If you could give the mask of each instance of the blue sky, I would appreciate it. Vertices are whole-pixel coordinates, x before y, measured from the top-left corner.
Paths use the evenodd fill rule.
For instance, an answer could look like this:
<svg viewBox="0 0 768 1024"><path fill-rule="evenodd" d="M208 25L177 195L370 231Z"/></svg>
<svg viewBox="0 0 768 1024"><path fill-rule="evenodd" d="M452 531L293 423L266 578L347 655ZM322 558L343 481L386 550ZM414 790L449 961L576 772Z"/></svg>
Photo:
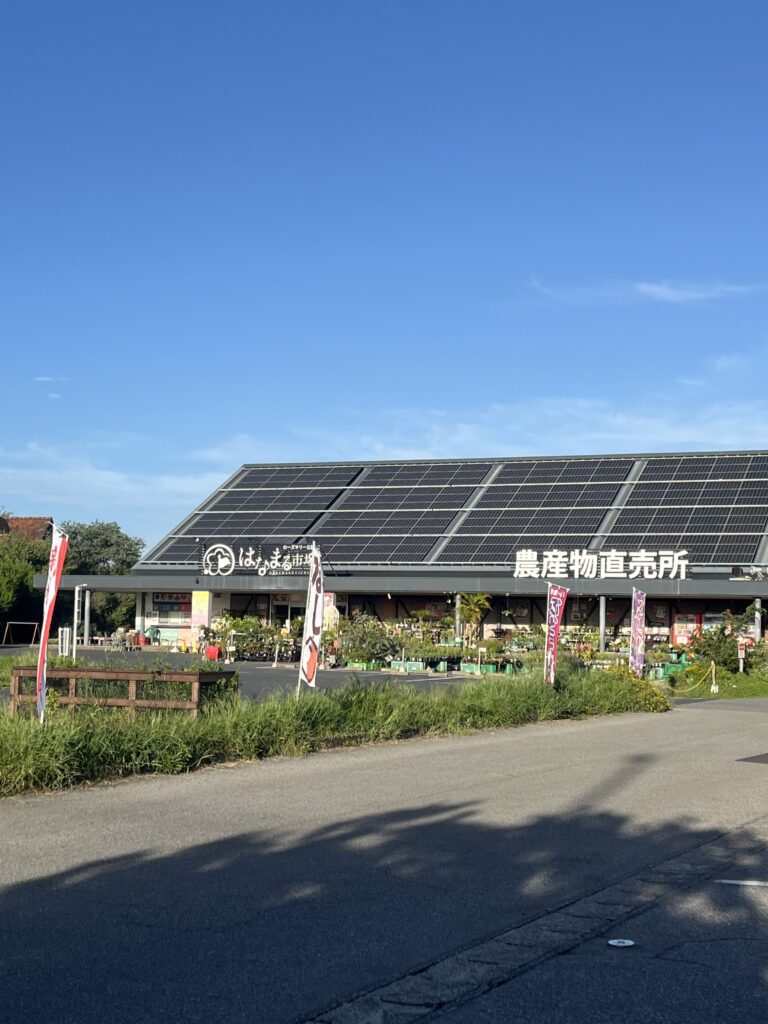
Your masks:
<svg viewBox="0 0 768 1024"><path fill-rule="evenodd" d="M53 514L59 519L114 519L152 543L244 461L730 449L768 446L768 292L764 104L768 89L768 8L761 2L513 2L509 0L218 0L214 2L6 0L0 11L0 313L4 412L0 437L0 505L18 514Z"/></svg>

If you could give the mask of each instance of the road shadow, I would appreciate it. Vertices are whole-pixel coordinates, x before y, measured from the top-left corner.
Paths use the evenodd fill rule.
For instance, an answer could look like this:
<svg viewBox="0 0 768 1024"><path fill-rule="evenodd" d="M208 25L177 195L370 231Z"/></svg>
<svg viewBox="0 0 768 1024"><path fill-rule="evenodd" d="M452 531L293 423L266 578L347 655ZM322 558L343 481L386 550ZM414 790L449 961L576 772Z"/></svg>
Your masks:
<svg viewBox="0 0 768 1024"><path fill-rule="evenodd" d="M628 816L601 808L601 802L649 765L651 757L633 758L565 813L536 815L522 824L488 823L478 801L443 802L340 821L302 835L274 832L264 822L248 821L242 833L202 844L189 835L187 847L170 853L147 850L96 860L7 887L0 895L2 1018L6 1024L67 1024L163 1022L290 1022L504 931L714 838L715 833L682 819L642 828ZM35 835L9 837L8 849L26 852L34 876ZM741 981L765 992L763 965L755 963ZM732 891L711 897L727 899L728 927L740 928ZM89 827L110 829L109 819ZM34 807L26 819L34 829Z"/></svg>

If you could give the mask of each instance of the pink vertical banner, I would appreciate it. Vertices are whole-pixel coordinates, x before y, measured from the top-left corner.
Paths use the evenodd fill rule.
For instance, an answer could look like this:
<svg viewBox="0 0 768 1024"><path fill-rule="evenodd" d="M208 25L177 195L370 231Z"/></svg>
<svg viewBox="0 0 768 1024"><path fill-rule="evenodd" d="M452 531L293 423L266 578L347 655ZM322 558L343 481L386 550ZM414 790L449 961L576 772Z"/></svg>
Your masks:
<svg viewBox="0 0 768 1024"><path fill-rule="evenodd" d="M631 632L629 665L632 672L641 678L643 673L645 654L645 621L646 593L633 588L632 607Z"/></svg>
<svg viewBox="0 0 768 1024"><path fill-rule="evenodd" d="M47 648L55 603L68 547L68 535L54 524L47 580L44 596L43 621L42 626L36 679L37 711L41 725L44 717L46 698L47 664Z"/></svg>
<svg viewBox="0 0 768 1024"><path fill-rule="evenodd" d="M550 685L554 685L557 659L557 649L562 619L569 589L559 585L548 583L547 600L547 616L545 658L545 682Z"/></svg>

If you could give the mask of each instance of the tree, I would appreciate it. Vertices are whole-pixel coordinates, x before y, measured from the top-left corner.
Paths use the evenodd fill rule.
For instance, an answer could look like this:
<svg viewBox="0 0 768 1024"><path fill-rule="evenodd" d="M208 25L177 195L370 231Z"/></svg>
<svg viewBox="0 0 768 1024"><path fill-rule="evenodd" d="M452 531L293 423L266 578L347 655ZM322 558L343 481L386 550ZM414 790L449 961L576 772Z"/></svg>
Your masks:
<svg viewBox="0 0 768 1024"><path fill-rule="evenodd" d="M398 640L382 623L370 616L364 614L340 620L339 629L339 655L345 660L367 662L378 660L385 660L388 655L395 656L398 646Z"/></svg>
<svg viewBox="0 0 768 1024"><path fill-rule="evenodd" d="M50 551L50 543L46 541L28 541L15 533L0 535L0 616L8 620L19 620L40 621L42 606L42 593L33 589L33 574L45 571Z"/></svg>
<svg viewBox="0 0 768 1024"><path fill-rule="evenodd" d="M144 542L140 538L128 536L116 522L95 521L91 524L72 522L62 522L62 529L70 536L65 570L68 574L83 575L117 575L127 573L138 560L144 547Z"/></svg>
<svg viewBox="0 0 768 1024"><path fill-rule="evenodd" d="M751 604L743 613L736 615L727 609L723 614L723 622L710 629L698 630L692 635L689 648L697 657L703 660L715 661L716 666L734 674L739 671L738 641L754 623L755 605Z"/></svg>
<svg viewBox="0 0 768 1024"><path fill-rule="evenodd" d="M68 574L81 575L121 575L127 573L138 560L145 544L140 538L127 535L116 522L96 521L92 523L63 522L62 529L70 536L65 570ZM91 619L95 630L111 634L117 627L133 625L135 601L133 594L98 592L93 594L91 604Z"/></svg>
<svg viewBox="0 0 768 1024"><path fill-rule="evenodd" d="M492 602L490 595L481 593L473 594L461 593L460 598L461 617L466 625L467 640L471 644L478 641L480 633L480 626Z"/></svg>

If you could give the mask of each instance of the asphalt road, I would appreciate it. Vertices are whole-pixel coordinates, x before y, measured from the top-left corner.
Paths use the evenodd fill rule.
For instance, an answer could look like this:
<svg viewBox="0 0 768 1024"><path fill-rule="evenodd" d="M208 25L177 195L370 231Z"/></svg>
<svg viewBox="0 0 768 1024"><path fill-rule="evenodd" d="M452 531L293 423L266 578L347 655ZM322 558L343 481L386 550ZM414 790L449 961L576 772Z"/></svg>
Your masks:
<svg viewBox="0 0 768 1024"><path fill-rule="evenodd" d="M0 893L0 975L3 1020L9 1024L181 1022L396 1022L444 1016L451 1021L668 1020L755 1022L765 1020L765 906L748 890L701 888L677 892L679 870L662 869L671 857L701 857L717 837L747 823L751 854L733 846L734 870L768 874L757 848L768 830L755 821L768 813L768 764L740 759L768 752L768 700L690 704L664 715L636 715L544 724L457 738L416 741L205 770L185 777L155 777L0 802L2 889ZM590 914L615 914L639 885L658 897L651 867L673 880L664 899L620 925L642 939L640 956L609 961ZM494 956L511 972L509 949L529 966L497 980L495 993L461 989L468 963L486 979ZM667 1003L700 992L702 984L718 996L703 1016L675 1018ZM680 954L658 955L693 938L709 960ZM583 941L562 952L563 929L575 928ZM439 983L445 998L402 994ZM731 943L719 960L724 927ZM472 961L463 951L486 950Z"/></svg>

